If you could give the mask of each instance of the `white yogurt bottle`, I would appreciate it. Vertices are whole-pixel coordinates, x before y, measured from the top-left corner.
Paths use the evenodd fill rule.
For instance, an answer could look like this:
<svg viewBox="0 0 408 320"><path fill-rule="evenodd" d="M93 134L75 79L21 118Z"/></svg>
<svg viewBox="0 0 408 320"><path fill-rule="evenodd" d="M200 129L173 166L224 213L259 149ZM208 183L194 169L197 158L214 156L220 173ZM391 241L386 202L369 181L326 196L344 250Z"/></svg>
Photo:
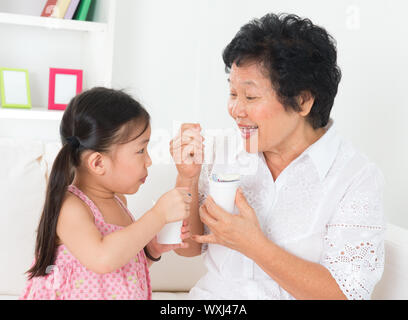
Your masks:
<svg viewBox="0 0 408 320"><path fill-rule="evenodd" d="M181 230L183 222L183 220L179 220L181 221L172 222L165 225L157 235L157 242L161 244L178 244L182 243L181 234Z"/></svg>
<svg viewBox="0 0 408 320"><path fill-rule="evenodd" d="M215 203L226 211L230 213L236 213L235 209L235 198L237 190L240 184L240 176L236 174L231 174L225 175L219 174L217 175L213 175L209 180L209 195L214 199Z"/></svg>

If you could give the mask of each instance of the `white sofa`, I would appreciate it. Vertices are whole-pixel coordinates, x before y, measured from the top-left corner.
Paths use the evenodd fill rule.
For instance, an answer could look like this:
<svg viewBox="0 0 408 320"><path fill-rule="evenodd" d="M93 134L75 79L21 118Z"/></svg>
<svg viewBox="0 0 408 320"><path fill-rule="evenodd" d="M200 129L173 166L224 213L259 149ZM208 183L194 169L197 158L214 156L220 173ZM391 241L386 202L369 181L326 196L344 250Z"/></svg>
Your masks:
<svg viewBox="0 0 408 320"><path fill-rule="evenodd" d="M24 273L32 262L35 239L35 232L43 203L47 178L51 163L59 147L59 143L44 143L40 141L32 141L0 138L0 217L3 227L0 233L0 299L17 299L26 283ZM151 274L153 294L153 299L186 299L189 290L206 271L203 262L202 257L188 258L181 257L172 252L165 254L160 262L153 265L150 270ZM373 294L373 299L408 299L408 276L406 272L408 268L408 230L389 224L386 236L386 262L384 275Z"/></svg>

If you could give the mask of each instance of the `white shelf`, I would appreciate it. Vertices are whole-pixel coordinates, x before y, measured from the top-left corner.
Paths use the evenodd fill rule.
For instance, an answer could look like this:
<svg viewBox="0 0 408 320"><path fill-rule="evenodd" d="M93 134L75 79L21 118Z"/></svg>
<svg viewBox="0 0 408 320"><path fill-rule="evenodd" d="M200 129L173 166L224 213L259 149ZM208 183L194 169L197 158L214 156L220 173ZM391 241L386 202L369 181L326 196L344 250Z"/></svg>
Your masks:
<svg viewBox="0 0 408 320"><path fill-rule="evenodd" d="M107 24L105 23L85 21L63 19L46 17L25 15L0 12L0 24L19 25L23 26L36 27L41 27L51 29L74 31L93 32L107 32Z"/></svg>
<svg viewBox="0 0 408 320"><path fill-rule="evenodd" d="M84 90L99 85L104 85L109 87L112 80L114 34L116 11L116 0L97 0L92 11L92 21L69 20L39 16L41 10L44 6L45 0L0 0L0 37L4 48L0 48L0 66L15 68L24 68L29 70L32 107L31 109L9 108L0 107L0 137L17 137L33 139L59 140L59 126L64 112L60 110L48 110L49 67L76 68L84 70Z"/></svg>
<svg viewBox="0 0 408 320"><path fill-rule="evenodd" d="M45 108L34 107L30 109L6 108L0 108L0 119L20 119L41 120L54 120L59 121L62 119L63 111L61 110L49 110Z"/></svg>

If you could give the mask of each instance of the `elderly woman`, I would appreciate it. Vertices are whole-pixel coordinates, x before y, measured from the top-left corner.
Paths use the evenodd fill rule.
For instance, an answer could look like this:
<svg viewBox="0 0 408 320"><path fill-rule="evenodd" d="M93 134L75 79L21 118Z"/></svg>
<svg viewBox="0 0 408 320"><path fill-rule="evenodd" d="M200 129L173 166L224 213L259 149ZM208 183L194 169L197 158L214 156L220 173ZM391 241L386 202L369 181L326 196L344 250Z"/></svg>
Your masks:
<svg viewBox="0 0 408 320"><path fill-rule="evenodd" d="M176 185L190 187L193 198L189 223L192 234L188 249L178 249L177 254L185 256L194 256L206 252L204 257L208 272L190 291L191 299L369 299L383 272L384 256L384 221L382 205L382 175L377 166L336 133L330 114L341 76L336 60L335 41L324 29L295 15L282 15L268 14L244 25L224 50L223 57L229 77L230 92L228 111L240 130L245 151L238 155L239 163L245 163L245 157L256 157L258 163L255 173L241 176L241 185L236 195L235 202L239 214L232 214L221 209L208 194L208 177L212 167L203 165L198 161L191 161L188 157L202 158L202 138L198 124L183 124L179 137L172 140L170 149L174 158L177 152L187 156L176 162L178 173ZM196 152L186 152L191 145Z"/></svg>

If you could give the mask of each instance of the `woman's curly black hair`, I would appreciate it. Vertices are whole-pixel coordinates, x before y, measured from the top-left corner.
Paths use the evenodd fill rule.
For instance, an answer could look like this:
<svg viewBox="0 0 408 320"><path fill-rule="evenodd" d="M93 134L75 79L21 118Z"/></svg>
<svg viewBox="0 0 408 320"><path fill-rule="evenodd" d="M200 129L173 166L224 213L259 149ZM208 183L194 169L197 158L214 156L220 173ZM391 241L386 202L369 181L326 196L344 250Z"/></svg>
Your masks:
<svg viewBox="0 0 408 320"><path fill-rule="evenodd" d="M308 116L308 120L314 129L326 126L328 122L341 77L341 72L336 61L337 57L336 42L323 28L315 25L308 19L304 19L292 14L274 14L270 13L259 19L254 19L243 26L223 51L223 59L226 67L226 72L230 72L233 62L238 66L242 63L249 61L259 62L268 73L273 87L276 91L279 100L287 111L289 107L296 111L301 111L297 98L309 92L314 98L314 104Z"/></svg>

